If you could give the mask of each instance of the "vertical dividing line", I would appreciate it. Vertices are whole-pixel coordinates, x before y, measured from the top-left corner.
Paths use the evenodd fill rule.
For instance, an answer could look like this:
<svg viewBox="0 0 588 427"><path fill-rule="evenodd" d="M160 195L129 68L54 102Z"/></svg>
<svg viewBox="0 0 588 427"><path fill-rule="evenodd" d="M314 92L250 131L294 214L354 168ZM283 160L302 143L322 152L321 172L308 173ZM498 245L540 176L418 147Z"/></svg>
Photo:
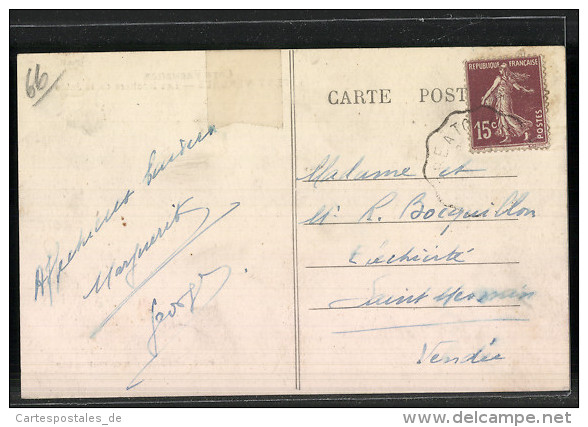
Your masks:
<svg viewBox="0 0 588 427"><path fill-rule="evenodd" d="M297 245L297 208L296 189L297 185L296 172L296 131L295 108L294 60L294 51L290 49L289 54L290 86L291 110L291 149L292 171L292 231L293 253L293 271L294 305L295 365L295 388L300 391L300 344L299 321L299 305L298 282L298 268Z"/></svg>

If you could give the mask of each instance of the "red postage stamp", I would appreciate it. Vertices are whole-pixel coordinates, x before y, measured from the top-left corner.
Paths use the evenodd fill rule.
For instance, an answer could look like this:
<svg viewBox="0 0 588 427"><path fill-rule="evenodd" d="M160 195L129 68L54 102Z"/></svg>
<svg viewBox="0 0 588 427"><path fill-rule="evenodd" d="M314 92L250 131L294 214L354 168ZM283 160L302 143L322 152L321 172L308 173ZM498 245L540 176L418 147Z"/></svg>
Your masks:
<svg viewBox="0 0 588 427"><path fill-rule="evenodd" d="M548 146L548 134L541 57L537 56L488 60L466 61L466 73L470 115L471 145L472 151L488 151L512 148L543 148Z"/></svg>

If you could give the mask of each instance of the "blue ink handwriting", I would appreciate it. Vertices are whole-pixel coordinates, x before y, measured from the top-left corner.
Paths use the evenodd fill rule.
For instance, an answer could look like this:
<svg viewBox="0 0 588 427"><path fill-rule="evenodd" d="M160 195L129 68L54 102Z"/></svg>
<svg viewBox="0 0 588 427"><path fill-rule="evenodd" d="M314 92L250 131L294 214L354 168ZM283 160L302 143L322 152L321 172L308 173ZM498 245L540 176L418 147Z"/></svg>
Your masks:
<svg viewBox="0 0 588 427"><path fill-rule="evenodd" d="M464 254L473 252L475 248L470 248L466 250L459 250L459 245L450 251L439 251L437 244L434 251L430 251L425 248L418 250L413 246L407 250L396 253L388 254L380 253L374 257L365 257L362 249L362 245L358 245L352 250L348 260L349 263L362 265L387 264L402 263L419 262L423 263L448 262L462 263L468 260L463 259ZM380 246L378 252L387 246L388 242L386 239Z"/></svg>
<svg viewBox="0 0 588 427"><path fill-rule="evenodd" d="M154 161L158 151L153 149L149 157L147 170L144 176L143 181L149 186L151 183L168 165L184 155L185 151L193 149L198 143L204 141L209 136L216 132L215 126L211 125L205 134L199 133L196 139L187 141L182 139L179 140L180 146L180 150L176 153L172 153L169 157L162 161Z"/></svg>
<svg viewBox="0 0 588 427"><path fill-rule="evenodd" d="M175 317L180 309L189 310L190 314L194 314L195 310L201 310L213 301L227 282L231 274L231 268L227 265L223 265L205 273L198 273L198 279L197 284L190 282L187 290L174 301L169 304L169 307L160 311L155 311L158 304L157 298L153 298L151 305L151 334L148 339L147 344L147 348L151 357L148 361L128 384L126 389L129 390L141 384L144 380L137 380L148 366L155 361L161 351L158 345L158 337L157 333L164 322ZM201 294L204 283L204 279L211 279L214 283L213 279L217 273L221 274L221 280L213 286L212 295L202 301L203 297L198 298Z"/></svg>
<svg viewBox="0 0 588 427"><path fill-rule="evenodd" d="M62 273L70 264L78 253L87 245L89 240L95 236L101 229L104 225L110 221L115 213L128 203L130 197L134 194L133 190L128 189L122 199L116 201L112 210L108 209L105 214L97 217L95 224L92 230L86 231L80 231L79 239L75 247L69 250L66 258L59 258L59 244L57 243L56 254L47 256L47 262L45 266L39 265L36 270L35 285L35 301L37 301L40 289L41 296L45 296L45 286L46 284L51 306L53 302L53 281L55 281L56 288L56 292L59 292L59 285Z"/></svg>
<svg viewBox="0 0 588 427"><path fill-rule="evenodd" d="M468 160L468 161L462 164L455 168L447 168L439 172L439 177L446 177L457 176L461 173L465 173L478 172L484 171L487 169L469 169L465 168L471 163L471 160Z"/></svg>
<svg viewBox="0 0 588 427"><path fill-rule="evenodd" d="M352 330L331 332L334 334L344 334L357 333L374 332L388 330L409 328L428 327L455 325L464 324L498 322L526 322L531 319L526 318L489 318L485 319L477 319L441 322L436 322L416 324L397 325L391 326Z"/></svg>
<svg viewBox="0 0 588 427"><path fill-rule="evenodd" d="M440 347L444 347L451 343L455 343L458 341L439 341L434 347L429 350L428 349L427 343L424 343L421 355L416 363L419 364L425 363L434 364L466 364L464 363L475 364L489 362L496 360L503 360L506 358L499 353L482 353L486 348L485 344L475 351L464 355L456 356L452 354L444 353L441 354L437 352ZM497 343L497 338L493 338L487 347L490 347Z"/></svg>
<svg viewBox="0 0 588 427"><path fill-rule="evenodd" d="M341 171L335 167L341 156L335 156L331 161L331 155L329 154L319 162L310 173L297 179L303 181L313 182L316 188L317 182L332 181L347 181L370 180L376 180L391 177L395 178L408 177L414 177L415 175L410 173L410 167L405 167L392 170L389 169L372 171L359 169L365 158L363 155L352 167Z"/></svg>
<svg viewBox="0 0 588 427"><path fill-rule="evenodd" d="M165 260L152 270L150 274L139 284L134 287L132 291L128 294L94 330L89 337L94 338L106 325L126 304L130 299L177 256L193 242L232 212L239 207L240 203L238 202L234 202L230 204L232 207L223 213L213 221L207 223L209 216L209 209L205 207L206 213L205 217L203 220L186 240L168 256Z"/></svg>
<svg viewBox="0 0 588 427"><path fill-rule="evenodd" d="M503 301L519 304L527 304L537 293L529 289L526 284L518 288L509 288L501 290L492 288L481 288L474 290L466 290L463 285L453 286L441 291L432 291L430 287L410 292L407 287L404 292L396 294L382 293L377 291L376 287L379 282L390 276L384 275L372 280L371 295L367 297L342 298L331 301L328 305L328 309L343 309L364 308L384 306L409 306L418 307L427 302L433 307L463 306L465 304L474 304L482 306L492 302Z"/></svg>
<svg viewBox="0 0 588 427"><path fill-rule="evenodd" d="M190 197L181 202L177 202L175 212L171 220L167 221L163 227L160 227L142 244L137 243L131 255L121 263L115 267L115 262L112 263L102 280L103 271L99 272L92 287L82 298L87 299L94 291L97 295L105 285L110 289L112 276L114 270L114 278L122 275L126 270L130 269L125 276L126 283L130 288L134 288L135 280L134 281L136 262L158 242L177 223L179 223L182 216L195 212L199 212L204 213L204 218L201 224L205 221L209 214L209 209L204 207L200 207L189 209L183 207L194 198Z"/></svg>

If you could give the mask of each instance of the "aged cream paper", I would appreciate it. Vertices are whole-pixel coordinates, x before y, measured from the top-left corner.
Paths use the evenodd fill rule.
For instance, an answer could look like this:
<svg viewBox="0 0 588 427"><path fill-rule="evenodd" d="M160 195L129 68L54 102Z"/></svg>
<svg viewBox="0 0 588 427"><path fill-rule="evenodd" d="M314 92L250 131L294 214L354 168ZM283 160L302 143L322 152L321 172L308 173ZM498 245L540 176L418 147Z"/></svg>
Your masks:
<svg viewBox="0 0 588 427"><path fill-rule="evenodd" d="M563 46L470 48L27 54L18 56L20 288L22 398L272 394L529 391L569 390L568 260L565 101L565 59ZM475 152L472 142L487 144Z"/></svg>

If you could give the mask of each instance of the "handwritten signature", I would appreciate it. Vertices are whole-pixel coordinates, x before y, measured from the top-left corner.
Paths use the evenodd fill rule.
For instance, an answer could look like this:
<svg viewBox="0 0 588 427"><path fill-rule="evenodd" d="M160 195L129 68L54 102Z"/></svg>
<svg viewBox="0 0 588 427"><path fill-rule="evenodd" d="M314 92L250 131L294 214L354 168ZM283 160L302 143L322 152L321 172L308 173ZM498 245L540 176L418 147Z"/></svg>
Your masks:
<svg viewBox="0 0 588 427"><path fill-rule="evenodd" d="M169 303L169 307L160 311L156 308L159 304L157 299L153 298L151 305L151 333L147 341L147 348L151 357L137 373L129 383L126 388L128 391L142 383L144 379L137 380L149 365L155 361L161 352L160 346L158 344L158 332L164 323L175 317L181 311L189 311L191 315L197 310L203 310L209 303L215 299L228 280L231 274L231 267L227 265L223 265L205 273L198 273L198 277L197 284L190 282L187 290L174 301ZM205 283L205 279L212 282L211 289L206 289Z"/></svg>
<svg viewBox="0 0 588 427"><path fill-rule="evenodd" d="M184 213L192 212L204 209L205 215L203 219L185 241L178 247L163 261L148 274L141 283L133 287L132 291L120 302L116 306L110 313L91 333L90 338L94 338L106 325L128 302L133 296L147 284L178 255L203 234L214 226L239 207L240 202L232 202L230 208L224 212L215 219L209 221L210 209L206 207L201 207L186 211Z"/></svg>

